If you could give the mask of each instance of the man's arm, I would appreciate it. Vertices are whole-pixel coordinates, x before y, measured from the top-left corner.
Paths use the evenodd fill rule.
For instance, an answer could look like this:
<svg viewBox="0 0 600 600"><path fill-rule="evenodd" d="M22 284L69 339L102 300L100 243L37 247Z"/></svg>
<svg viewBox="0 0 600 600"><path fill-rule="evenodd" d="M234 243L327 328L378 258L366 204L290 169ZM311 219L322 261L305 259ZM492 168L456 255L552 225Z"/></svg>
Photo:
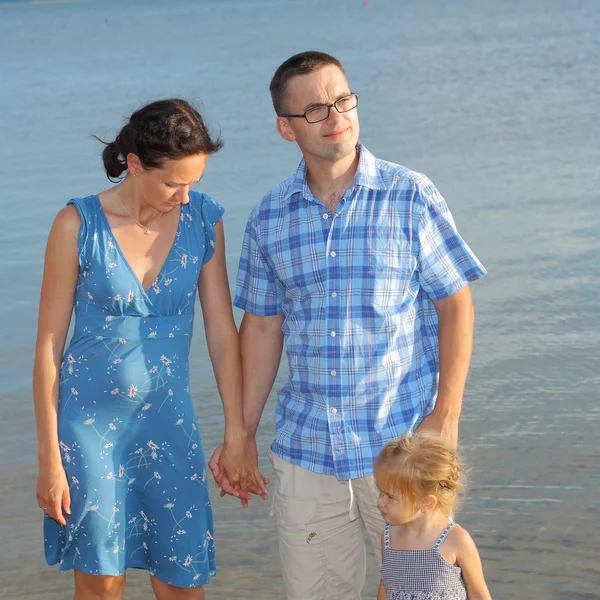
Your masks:
<svg viewBox="0 0 600 600"><path fill-rule="evenodd" d="M272 316L257 316L246 312L243 318L240 329L240 339L242 359L243 385L243 402L244 422L249 440L254 440L267 399L273 385L278 369L281 357L283 345L283 339L282 326L284 318L283 314Z"/></svg>
<svg viewBox="0 0 600 600"><path fill-rule="evenodd" d="M420 423L419 429L427 429L434 430L444 437L456 448L458 440L458 423L461 411L463 395L471 357L474 319L474 311L469 284L448 297L433 302L438 315L439 341L439 358L440 368L438 396L434 410Z"/></svg>

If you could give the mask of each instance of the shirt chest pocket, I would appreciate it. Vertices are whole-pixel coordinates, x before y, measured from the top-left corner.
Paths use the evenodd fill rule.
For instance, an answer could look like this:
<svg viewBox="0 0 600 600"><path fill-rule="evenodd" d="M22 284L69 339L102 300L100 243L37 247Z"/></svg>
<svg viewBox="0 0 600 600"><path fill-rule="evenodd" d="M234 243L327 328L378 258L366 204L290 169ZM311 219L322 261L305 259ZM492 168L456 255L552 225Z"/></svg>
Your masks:
<svg viewBox="0 0 600 600"><path fill-rule="evenodd" d="M391 237L389 231L376 231L370 236L366 250L367 257L368 273L371 283L370 288L365 291L372 293L373 304L399 304L403 300L412 280L416 276L417 264L417 258L413 254L407 240Z"/></svg>

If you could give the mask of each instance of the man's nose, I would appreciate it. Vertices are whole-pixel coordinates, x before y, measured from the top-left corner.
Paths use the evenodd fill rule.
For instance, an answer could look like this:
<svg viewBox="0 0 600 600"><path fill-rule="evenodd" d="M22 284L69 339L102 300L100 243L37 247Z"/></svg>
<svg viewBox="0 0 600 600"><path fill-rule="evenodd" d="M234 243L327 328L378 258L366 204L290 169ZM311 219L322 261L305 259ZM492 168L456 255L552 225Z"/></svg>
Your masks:
<svg viewBox="0 0 600 600"><path fill-rule="evenodd" d="M338 122L342 119L342 116L333 105L330 109L328 119L327 118L328 123L334 124Z"/></svg>

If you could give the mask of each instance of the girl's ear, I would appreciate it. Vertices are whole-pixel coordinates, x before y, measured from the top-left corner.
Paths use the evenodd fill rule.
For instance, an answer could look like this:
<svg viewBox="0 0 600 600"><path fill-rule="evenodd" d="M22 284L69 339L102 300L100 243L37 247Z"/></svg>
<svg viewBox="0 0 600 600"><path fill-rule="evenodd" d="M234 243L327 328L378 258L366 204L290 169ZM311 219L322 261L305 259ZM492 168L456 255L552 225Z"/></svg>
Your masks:
<svg viewBox="0 0 600 600"><path fill-rule="evenodd" d="M438 502L436 497L432 495L429 495L422 499L421 506L421 512L425 513L429 513L433 511L436 507Z"/></svg>

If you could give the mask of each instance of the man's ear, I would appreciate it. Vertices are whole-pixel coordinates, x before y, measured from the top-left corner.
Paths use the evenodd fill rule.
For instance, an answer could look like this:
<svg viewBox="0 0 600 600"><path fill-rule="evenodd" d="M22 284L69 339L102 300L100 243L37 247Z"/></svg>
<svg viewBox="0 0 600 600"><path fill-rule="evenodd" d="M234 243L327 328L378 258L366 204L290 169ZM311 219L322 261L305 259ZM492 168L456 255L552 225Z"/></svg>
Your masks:
<svg viewBox="0 0 600 600"><path fill-rule="evenodd" d="M276 124L276 128L278 132L282 138L289 142L296 142L296 137L291 127L288 119L284 117L277 117Z"/></svg>

